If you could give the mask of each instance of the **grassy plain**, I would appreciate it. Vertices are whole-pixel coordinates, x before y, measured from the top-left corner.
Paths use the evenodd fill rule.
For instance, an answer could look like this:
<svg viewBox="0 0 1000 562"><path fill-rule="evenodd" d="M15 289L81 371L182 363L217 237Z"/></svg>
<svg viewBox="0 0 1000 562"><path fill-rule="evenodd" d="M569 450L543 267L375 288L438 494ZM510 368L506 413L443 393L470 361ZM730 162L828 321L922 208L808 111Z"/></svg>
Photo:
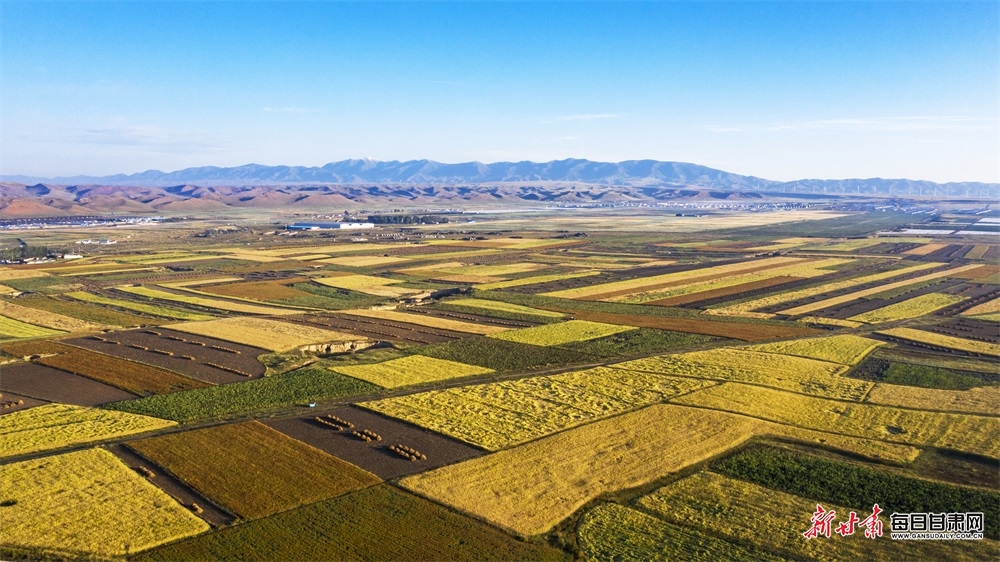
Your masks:
<svg viewBox="0 0 1000 562"><path fill-rule="evenodd" d="M245 422L183 432L129 442L128 446L239 516L247 518L258 518L337 495L378 482L378 477L257 422Z"/></svg>
<svg viewBox="0 0 1000 562"><path fill-rule="evenodd" d="M141 433L174 425L174 422L142 415L62 404L48 404L0 416L0 458L20 455Z"/></svg>
<svg viewBox="0 0 1000 562"><path fill-rule="evenodd" d="M0 495L3 530L0 540L4 545L43 550L67 558L105 557L130 555L155 546L207 531L208 525L161 490L128 467L108 451L95 448L0 466Z"/></svg>

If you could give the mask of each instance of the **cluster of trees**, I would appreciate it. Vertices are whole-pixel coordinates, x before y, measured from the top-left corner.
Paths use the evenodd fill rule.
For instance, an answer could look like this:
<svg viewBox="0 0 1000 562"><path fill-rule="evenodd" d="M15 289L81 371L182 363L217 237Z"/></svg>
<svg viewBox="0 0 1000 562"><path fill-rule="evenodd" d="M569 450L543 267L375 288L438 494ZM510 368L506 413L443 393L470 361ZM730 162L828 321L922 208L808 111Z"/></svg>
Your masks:
<svg viewBox="0 0 1000 562"><path fill-rule="evenodd" d="M13 248L8 248L0 249L0 261L14 262L30 258L43 258L53 253L53 250L46 246L36 246L22 243L18 246Z"/></svg>

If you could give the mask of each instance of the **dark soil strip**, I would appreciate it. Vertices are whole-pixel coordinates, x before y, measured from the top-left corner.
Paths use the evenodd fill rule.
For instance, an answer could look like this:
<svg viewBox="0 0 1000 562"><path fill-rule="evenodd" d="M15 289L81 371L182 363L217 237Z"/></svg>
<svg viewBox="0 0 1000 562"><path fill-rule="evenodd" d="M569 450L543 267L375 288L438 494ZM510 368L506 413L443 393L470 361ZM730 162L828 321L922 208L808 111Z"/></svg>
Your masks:
<svg viewBox="0 0 1000 562"><path fill-rule="evenodd" d="M2 415L24 410L31 407L42 405L49 402L25 396L7 392L2 392L0 398L0 415Z"/></svg>
<svg viewBox="0 0 1000 562"><path fill-rule="evenodd" d="M685 308L698 308L706 301L721 299L732 299L734 295L740 295L757 291L766 292L762 290L806 280L802 278L782 276L716 289L672 297L643 303L647 305L666 306L674 306L691 305Z"/></svg>
<svg viewBox="0 0 1000 562"><path fill-rule="evenodd" d="M512 328L518 328L531 327L539 325L538 323L518 320L509 320L472 314L424 308L414 308L405 309L406 312L441 318L449 319L467 322L485 325Z"/></svg>
<svg viewBox="0 0 1000 562"><path fill-rule="evenodd" d="M945 289L962 284L962 280L943 280L945 281L916 289L888 299L859 299L824 309L811 312L810 315L840 319L846 319L856 315L894 304L926 294L941 292Z"/></svg>
<svg viewBox="0 0 1000 562"><path fill-rule="evenodd" d="M980 341L997 344L1000 344L1000 330L995 323L963 318L944 323L940 325L924 327L926 330L960 338Z"/></svg>
<svg viewBox="0 0 1000 562"><path fill-rule="evenodd" d="M18 394L40 400L83 406L95 406L111 402L133 399L137 396L114 387L83 377L45 366L30 363L21 365L0 368L0 390Z"/></svg>
<svg viewBox="0 0 1000 562"><path fill-rule="evenodd" d="M107 448L126 464L186 507L196 504L203 510L200 514L193 510L191 511L214 527L223 527L232 524L236 518L215 505L208 499L189 486L127 447L122 445L112 445ZM143 467L156 475L150 478L138 467Z"/></svg>

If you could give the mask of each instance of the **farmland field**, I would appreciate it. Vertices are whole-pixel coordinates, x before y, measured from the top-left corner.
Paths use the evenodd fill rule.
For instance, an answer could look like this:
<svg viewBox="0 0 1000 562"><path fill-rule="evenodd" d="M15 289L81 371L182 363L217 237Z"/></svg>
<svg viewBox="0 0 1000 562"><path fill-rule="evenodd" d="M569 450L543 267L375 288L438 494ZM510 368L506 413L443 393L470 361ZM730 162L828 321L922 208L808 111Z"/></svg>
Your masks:
<svg viewBox="0 0 1000 562"><path fill-rule="evenodd" d="M508 303L483 299L463 298L444 301L448 306L452 306L473 309L484 309L488 311L492 311L505 312L523 316L532 317L563 318L563 314L556 312Z"/></svg>
<svg viewBox="0 0 1000 562"><path fill-rule="evenodd" d="M403 312L392 310L345 310L340 313L356 316L400 322L459 332L475 334L490 334L503 331L507 329L499 326L479 324L475 323Z"/></svg>
<svg viewBox="0 0 1000 562"><path fill-rule="evenodd" d="M891 337L939 347L972 353L1000 357L1000 345L991 343L954 337L910 328L891 328L877 333Z"/></svg>
<svg viewBox="0 0 1000 562"><path fill-rule="evenodd" d="M49 404L9 414L0 418L0 458L20 455L68 446L88 443L116 437L135 434L171 426L174 422L141 415L61 404Z"/></svg>
<svg viewBox="0 0 1000 562"><path fill-rule="evenodd" d="M18 365L0 367L3 371L0 380L0 388L4 393L11 392L50 402L56 402L81 406L95 406L107 403L135 398L135 395L115 387L87 378L35 363L27 363Z"/></svg>
<svg viewBox="0 0 1000 562"><path fill-rule="evenodd" d="M67 293L63 296L82 301L125 309L170 319L193 321L213 319L212 316L159 306L151 304L146 304L123 299L111 298L81 291Z"/></svg>
<svg viewBox="0 0 1000 562"><path fill-rule="evenodd" d="M635 329L635 327L600 323L583 320L571 320L565 322L509 331L491 335L489 336L507 341L543 346L554 346L574 342L595 339Z"/></svg>
<svg viewBox="0 0 1000 562"><path fill-rule="evenodd" d="M237 317L209 321L167 325L173 330L231 341L242 344L274 351L286 351L305 345L318 343L356 341L363 338L329 330L260 318Z"/></svg>
<svg viewBox="0 0 1000 562"><path fill-rule="evenodd" d="M247 518L258 518L340 494L378 482L374 475L284 435L258 422L247 422L196 430L129 442L128 446L239 516Z"/></svg>
<svg viewBox="0 0 1000 562"><path fill-rule="evenodd" d="M210 309L266 315L291 314L298 314L302 312L298 310L284 309L224 300L172 293L167 291L145 287L123 287L115 288L121 291L148 298L192 305Z"/></svg>
<svg viewBox="0 0 1000 562"><path fill-rule="evenodd" d="M854 335L838 335L836 336L796 340L749 346L744 349L755 351L803 357L848 365L856 365L872 351L883 343Z"/></svg>
<svg viewBox="0 0 1000 562"><path fill-rule="evenodd" d="M126 555L207 531L208 525L155 486L103 449L89 449L0 466L0 497L4 499L2 544L24 548L40 548L62 553L68 558L93 556L102 557Z"/></svg>
<svg viewBox="0 0 1000 562"><path fill-rule="evenodd" d="M82 332L97 331L107 327L64 315L40 309L32 308L0 300L0 315L7 318L62 332ZM25 302L25 299L19 299L20 302Z"/></svg>
<svg viewBox="0 0 1000 562"><path fill-rule="evenodd" d="M4 316L0 316L0 338L5 339L16 339L41 337L65 333L61 331L50 329L16 320Z"/></svg>
<svg viewBox="0 0 1000 562"><path fill-rule="evenodd" d="M462 363L418 355L413 355L376 364L336 367L334 371L387 388L391 388L491 373L490 369Z"/></svg>
<svg viewBox="0 0 1000 562"><path fill-rule="evenodd" d="M849 320L873 324L889 322L919 317L966 300L965 297L935 293L930 293L871 311L850 317Z"/></svg>
<svg viewBox="0 0 1000 562"><path fill-rule="evenodd" d="M514 342L482 336L477 336L420 347L418 351L421 355L476 365L500 372L511 371L528 371L544 367L565 366L593 361L593 355L570 350L562 347L548 347Z"/></svg>

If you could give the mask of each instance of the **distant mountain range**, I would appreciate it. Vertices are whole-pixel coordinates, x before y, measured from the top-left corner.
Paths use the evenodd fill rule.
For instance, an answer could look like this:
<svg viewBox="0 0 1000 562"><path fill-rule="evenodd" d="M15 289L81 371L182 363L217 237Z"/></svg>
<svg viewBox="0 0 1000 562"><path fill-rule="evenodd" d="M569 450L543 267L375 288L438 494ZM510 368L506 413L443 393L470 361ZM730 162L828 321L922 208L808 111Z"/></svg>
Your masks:
<svg viewBox="0 0 1000 562"><path fill-rule="evenodd" d="M534 202L586 203L628 201L661 201L682 198L756 198L764 195L805 197L821 195L966 199L1000 199L1000 184L971 182L945 183L900 179L803 180L782 182L735 174L694 164L645 160L612 163L573 159L541 163L529 162L470 163L448 164L428 160L378 161L365 159L335 162L319 167L246 165L235 167L199 167L170 172L153 170L129 175L56 177L0 176L0 215L13 216L119 211L209 210L230 207L268 207L337 208L347 203L388 202L419 204Z"/></svg>

